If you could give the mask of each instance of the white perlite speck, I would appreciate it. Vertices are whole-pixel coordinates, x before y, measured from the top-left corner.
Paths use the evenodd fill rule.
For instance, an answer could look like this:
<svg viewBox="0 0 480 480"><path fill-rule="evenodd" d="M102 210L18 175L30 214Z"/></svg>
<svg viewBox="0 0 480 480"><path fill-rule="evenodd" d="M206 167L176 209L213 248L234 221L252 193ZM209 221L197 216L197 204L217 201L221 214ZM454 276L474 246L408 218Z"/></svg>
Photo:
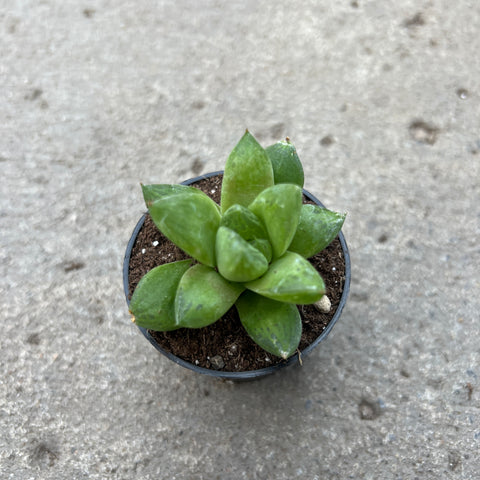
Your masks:
<svg viewBox="0 0 480 480"><path fill-rule="evenodd" d="M331 307L331 303L329 299L326 295L323 295L323 296L320 300L315 303L314 304L315 308L319 311L323 313L327 313L330 311Z"/></svg>
<svg viewBox="0 0 480 480"><path fill-rule="evenodd" d="M154 241L153 243L152 241L152 245L155 247L160 243L158 241Z"/></svg>

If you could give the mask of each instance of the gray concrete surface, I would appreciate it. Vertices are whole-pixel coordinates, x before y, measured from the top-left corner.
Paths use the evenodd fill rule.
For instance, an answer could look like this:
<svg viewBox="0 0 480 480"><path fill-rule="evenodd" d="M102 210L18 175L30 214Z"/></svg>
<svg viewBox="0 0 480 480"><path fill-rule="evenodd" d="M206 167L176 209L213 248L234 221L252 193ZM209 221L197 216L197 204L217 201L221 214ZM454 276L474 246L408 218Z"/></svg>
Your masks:
<svg viewBox="0 0 480 480"><path fill-rule="evenodd" d="M0 96L1 236L0 479L48 479L480 479L479 190L480 134L480 5L474 1L257 1L0 0ZM196 375L159 356L130 323L122 291L121 268L126 241L143 209L139 182L174 182L220 168L246 126L266 145L288 135L297 147L306 171L306 187L332 209L349 211L344 231L351 251L353 270L351 298L332 336L299 367L259 382L235 385Z"/></svg>

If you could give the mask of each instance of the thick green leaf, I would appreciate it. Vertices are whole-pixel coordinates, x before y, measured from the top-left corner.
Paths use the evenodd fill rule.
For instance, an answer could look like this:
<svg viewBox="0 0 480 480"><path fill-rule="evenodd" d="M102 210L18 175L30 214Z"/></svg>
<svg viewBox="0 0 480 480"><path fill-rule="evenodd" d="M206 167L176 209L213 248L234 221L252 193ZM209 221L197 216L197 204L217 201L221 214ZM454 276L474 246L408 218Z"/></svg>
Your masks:
<svg viewBox="0 0 480 480"><path fill-rule="evenodd" d="M143 185L142 183L142 191L147 208L155 201L159 199L167 196L171 196L179 194L185 194L190 193L194 195L205 195L202 191L196 188L190 186L174 184L159 184Z"/></svg>
<svg viewBox="0 0 480 480"><path fill-rule="evenodd" d="M292 304L280 302L263 297L252 292L247 291L243 293L237 301L236 305L242 324L249 335L257 344L265 350L275 355L285 359L292 355L298 347L300 340L302 329L301 317L296 306Z"/></svg>
<svg viewBox="0 0 480 480"><path fill-rule="evenodd" d="M214 269L201 264L197 264L187 270L181 279L177 289L175 301L175 314L177 324L182 327L195 328L203 327L209 325L217 320L232 307L235 302L244 289L242 285L229 282L220 276Z"/></svg>
<svg viewBox="0 0 480 480"><path fill-rule="evenodd" d="M166 331L178 328L175 318L174 304L176 291L181 278L191 265L191 260L185 260L177 262L169 263L156 267L143 276L136 288L131 299L129 307L130 312L133 316L134 323L142 327L158 331Z"/></svg>
<svg viewBox="0 0 480 480"><path fill-rule="evenodd" d="M267 239L253 239L248 242L248 243L262 253L265 257L268 263L272 260L273 250L272 252L272 247L270 243Z"/></svg>
<svg viewBox="0 0 480 480"><path fill-rule="evenodd" d="M256 280L244 284L248 289L266 297L283 302L288 302L298 304L310 304L319 300L325 294L325 286L322 278L311 264L301 256L295 253L287 251L282 257L272 262L269 269L264 275Z"/></svg>
<svg viewBox="0 0 480 480"><path fill-rule="evenodd" d="M217 232L216 243L216 254L218 270L223 277L230 281L237 282L246 282L257 278L267 271L268 267L268 263L264 255L234 231L226 227L220 226Z"/></svg>
<svg viewBox="0 0 480 480"><path fill-rule="evenodd" d="M221 209L222 213L227 211L232 205L237 204L248 206L262 190L273 185L273 171L271 163L264 150L251 134L247 131L228 157L226 164L222 183L221 200Z"/></svg>
<svg viewBox="0 0 480 480"><path fill-rule="evenodd" d="M159 198L149 205L149 211L154 223L165 236L188 254L200 262L209 266L215 266L215 239L221 216L215 202L202 192L190 187L190 189L181 191L176 190Z"/></svg>
<svg viewBox="0 0 480 480"><path fill-rule="evenodd" d="M302 204L302 192L301 188L293 184L278 184L263 191L258 195L249 207L249 208L257 217L261 219L265 226L271 243L273 248L274 257L278 258L285 253L295 234L299 220Z"/></svg>
<svg viewBox="0 0 480 480"><path fill-rule="evenodd" d="M237 233L245 240L260 251L266 258L268 262L272 259L272 248L270 243L268 240L268 235L262 223L254 213L247 208L241 205L235 204L228 209L223 215L221 220L220 225L229 228Z"/></svg>
<svg viewBox="0 0 480 480"><path fill-rule="evenodd" d="M265 150L272 164L274 175L274 180L275 184L284 183L292 183L297 185L302 188L304 184L304 173L303 168L296 151L295 147L287 141L288 142L279 142L266 148Z"/></svg>
<svg viewBox="0 0 480 480"><path fill-rule="evenodd" d="M231 229L235 231L248 241L257 238L268 238L267 233L262 223L254 213L246 207L241 205L236 204L233 205L223 214L220 225Z"/></svg>
<svg viewBox="0 0 480 480"><path fill-rule="evenodd" d="M326 209L317 205L304 204L301 211L299 223L294 237L288 249L290 251L298 253L304 257L308 258L316 254L328 246L331 242L338 234L341 229L347 214L340 214Z"/></svg>

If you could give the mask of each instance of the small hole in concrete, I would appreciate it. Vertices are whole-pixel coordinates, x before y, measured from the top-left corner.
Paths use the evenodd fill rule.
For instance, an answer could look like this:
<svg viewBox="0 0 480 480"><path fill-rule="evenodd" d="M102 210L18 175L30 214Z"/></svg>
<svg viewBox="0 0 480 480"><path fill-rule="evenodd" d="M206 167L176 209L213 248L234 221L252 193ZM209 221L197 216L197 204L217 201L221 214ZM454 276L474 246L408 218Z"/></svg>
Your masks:
<svg viewBox="0 0 480 480"><path fill-rule="evenodd" d="M413 120L409 126L409 132L411 137L417 142L426 144L431 145L435 144L439 130L437 127L422 120Z"/></svg>
<svg viewBox="0 0 480 480"><path fill-rule="evenodd" d="M468 90L467 90L464 88L458 88L456 91L457 96L461 99L464 100L468 98L469 94Z"/></svg>
<svg viewBox="0 0 480 480"><path fill-rule="evenodd" d="M378 242L380 243L384 243L388 240L388 236L384 233L382 234L378 237Z"/></svg>
<svg viewBox="0 0 480 480"><path fill-rule="evenodd" d="M85 267L85 265L83 262L79 261L71 261L69 262L65 262L64 265L64 271L67 273L72 271L81 269Z"/></svg>
<svg viewBox="0 0 480 480"><path fill-rule="evenodd" d="M326 135L320 140L320 144L325 147L331 146L335 141L332 135Z"/></svg>

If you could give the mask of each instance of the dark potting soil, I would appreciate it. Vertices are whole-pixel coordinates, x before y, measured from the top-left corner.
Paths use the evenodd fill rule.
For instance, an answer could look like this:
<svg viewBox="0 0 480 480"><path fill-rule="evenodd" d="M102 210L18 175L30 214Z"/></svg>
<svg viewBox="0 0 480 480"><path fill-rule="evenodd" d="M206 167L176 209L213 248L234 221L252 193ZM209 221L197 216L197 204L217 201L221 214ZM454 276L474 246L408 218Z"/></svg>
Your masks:
<svg viewBox="0 0 480 480"><path fill-rule="evenodd" d="M200 329L190 329L182 328L174 331L164 332L149 331L156 341L166 350L188 362L206 368L232 372L256 370L283 362L283 360L265 351L253 342L242 326L235 307L232 307L223 317L211 325ZM309 259L325 281L326 293L331 302L331 311L327 314L318 312L313 305L298 305L302 320L302 335L299 347L301 351L314 341L323 331L334 316L342 295L345 278L345 262L340 242L338 236L326 249ZM189 258L186 254L166 238L157 228L148 214L138 235L131 254L129 269L129 287L130 297L142 277L150 270L159 265ZM219 204L222 175L197 181L193 186L202 190ZM314 203L305 198L304 203Z"/></svg>

